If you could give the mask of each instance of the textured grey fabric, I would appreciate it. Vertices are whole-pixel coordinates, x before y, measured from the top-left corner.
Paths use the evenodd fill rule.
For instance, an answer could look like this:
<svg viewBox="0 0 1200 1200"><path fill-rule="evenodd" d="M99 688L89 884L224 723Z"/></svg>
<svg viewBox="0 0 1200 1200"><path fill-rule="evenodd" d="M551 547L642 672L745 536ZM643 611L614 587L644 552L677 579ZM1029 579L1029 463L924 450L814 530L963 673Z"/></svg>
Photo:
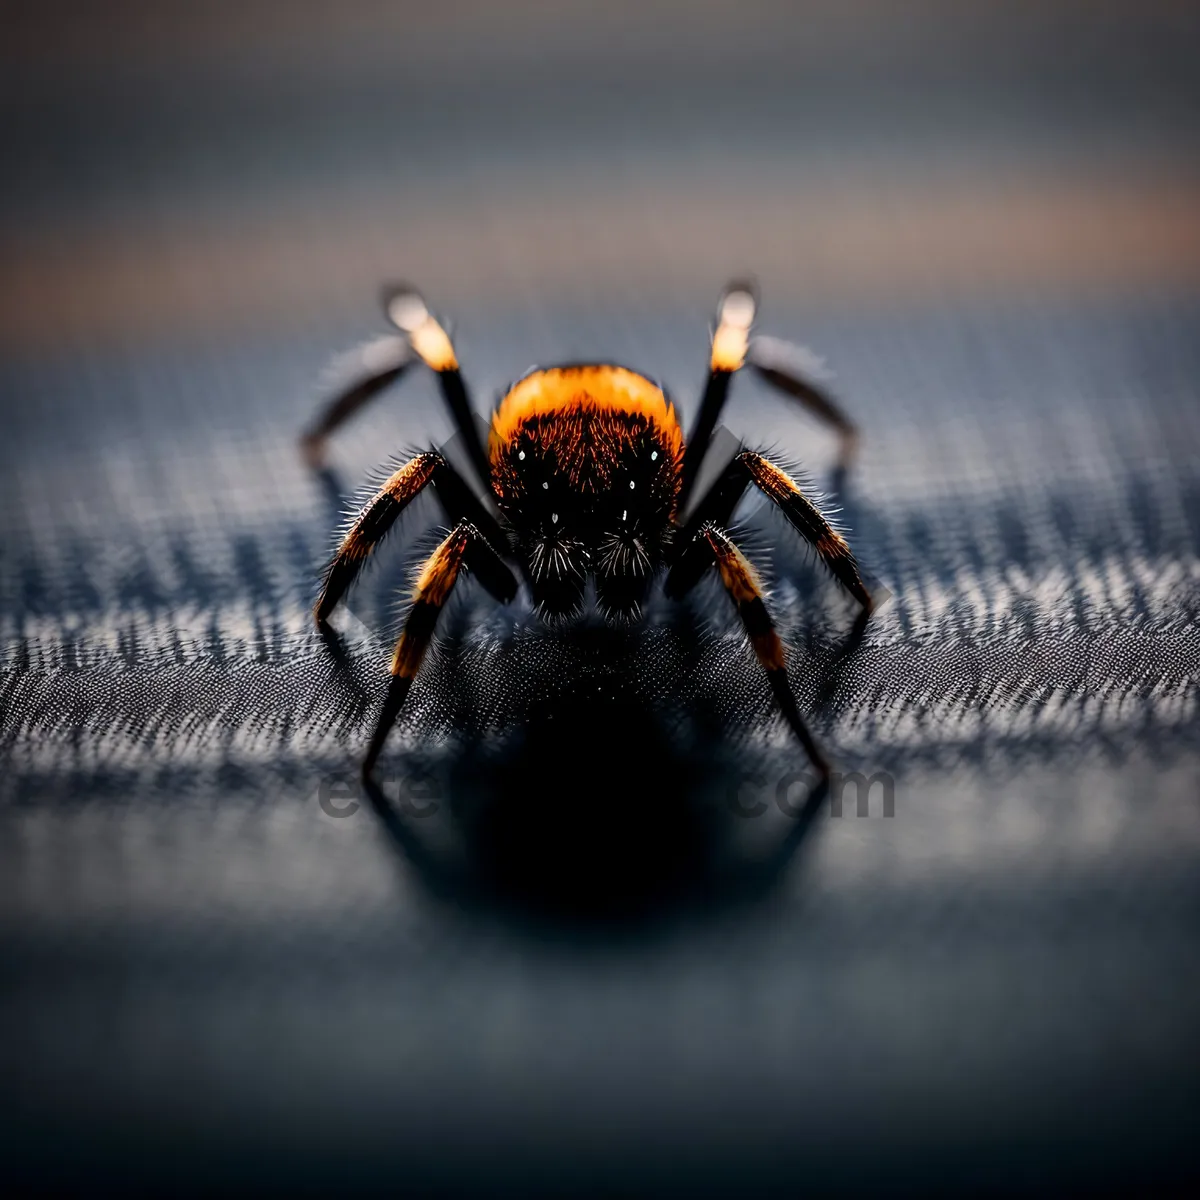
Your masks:
<svg viewBox="0 0 1200 1200"><path fill-rule="evenodd" d="M91 356L59 377L5 484L5 955L6 1077L27 1120L111 1167L145 1139L216 1138L219 1162L318 1172L361 1153L370 1179L401 1157L437 1178L461 1178L450 1147L475 1147L505 1179L534 1161L547 1171L654 1172L687 1144L677 1184L762 1167L830 1179L868 1181L938 1159L955 1180L1005 1161L1055 1179L1180 1151L1196 1047L1196 676L1200 664L1196 409L1154 382L1195 377L1194 304L1185 298L1147 310L1005 312L818 330L867 433L865 457L842 514L869 572L893 593L856 651L838 659L853 612L761 507L744 515L758 561L768 566L802 704L841 767L894 778L896 815L860 817L851 791L840 820L820 819L779 876L769 865L795 825L774 802L803 760L770 716L765 687L717 592L691 608L699 628L661 615L630 635L551 634L466 592L384 763L388 794L410 813L388 832L355 797L354 770L380 698L403 565L435 510L417 513L355 595L341 669L306 618L333 518L295 451L304 348L144 365ZM745 388L729 420L764 434L780 429L780 401ZM133 445L100 430L135 395L161 399ZM403 426L396 409L436 407L420 385L363 422ZM999 368L982 370L968 349L983 327ZM696 373L664 335L662 372ZM39 374L8 371L5 394L30 394ZM845 1165L861 1137L883 1164ZM1000 416L959 396L1006 395ZM1169 1115L1164 1124L1130 1121L1145 1105ZM732 802L768 812L738 819Z"/></svg>
<svg viewBox="0 0 1200 1200"><path fill-rule="evenodd" d="M250 72L205 17L172 62L101 87L111 68L79 46L49 86L30 47L13 85L13 184L0 203L18 294L0 305L0 755L0 1154L16 1179L111 1184L560 1190L583 1181L668 1190L1184 1188L1197 1174L1200 863L1200 259L1187 179L1147 162L1182 160L1196 133L1190 61L1165 17L1087 25L1053 3L1012 22L978 12L888 41L865 6L819 44L770 13L759 33L728 33L703 5L685 55L625 46L619 23L581 40L549 30L545 62L487 24L462 64L425 27L303 59L303 22ZM765 333L804 340L827 360L864 437L861 464L833 502L871 580L890 594L858 645L847 644L854 609L765 506L749 498L738 517L750 554L768 576L801 706L841 771L876 778L863 815L854 783L817 814L797 815L804 765L717 587L628 631L552 631L463 587L380 766L389 808L376 813L356 786L411 568L441 514L421 503L353 592L339 657L310 628L309 610L336 526L386 459L451 434L430 379L416 374L357 417L333 443L334 479L310 476L296 448L329 356L378 331L373 289L399 270L448 310L478 409L532 362L607 357L658 376L689 413L703 378L711 304L729 271L759 271ZM826 490L832 439L763 386L739 378L725 428L799 461ZM608 57L618 44L637 66L614 83ZM1047 159L1067 183L1039 184Z"/></svg>

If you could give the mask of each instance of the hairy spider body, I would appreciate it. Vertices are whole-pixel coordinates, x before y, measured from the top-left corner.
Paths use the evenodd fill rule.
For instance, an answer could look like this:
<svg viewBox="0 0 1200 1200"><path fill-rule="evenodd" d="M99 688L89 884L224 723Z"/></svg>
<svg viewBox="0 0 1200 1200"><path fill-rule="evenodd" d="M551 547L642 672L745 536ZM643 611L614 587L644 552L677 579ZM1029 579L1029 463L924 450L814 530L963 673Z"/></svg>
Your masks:
<svg viewBox="0 0 1200 1200"><path fill-rule="evenodd" d="M369 775L432 639L439 615L465 566L497 601L509 602L518 591L517 569L539 614L554 622L580 611L591 579L600 611L610 620L634 620L665 570L665 594L679 600L715 566L765 672L778 707L821 774L830 770L800 714L786 674L784 649L768 613L759 577L725 530L746 488L754 486L772 501L867 613L873 606L849 547L781 466L744 448L687 512L687 503L734 374L747 364L841 432L843 468L854 450L856 430L826 393L781 359L778 341L757 350L749 335L757 303L747 285L731 285L723 294L713 337L708 381L691 435L685 439L673 406L661 388L639 372L611 364L590 363L535 369L507 390L493 413L485 447L474 422L451 339L415 292L405 287L385 294L385 310L401 335L391 346L374 344L368 373L338 395L304 442L310 464L319 465L328 433L418 359L435 371L468 455L494 506L483 505L461 475L436 451L423 452L397 470L359 514L330 564L314 613L319 626L325 622L373 550L414 497L431 485L453 527L419 572L405 626L394 650L388 694L362 768Z"/></svg>
<svg viewBox="0 0 1200 1200"><path fill-rule="evenodd" d="M582 606L587 578L593 576L600 610L613 616L636 617L667 557L680 490L683 436L672 407L656 384L627 368L604 365L579 365L535 371L516 384L503 399L492 421L489 445L493 491L535 606L548 618L570 615Z"/></svg>

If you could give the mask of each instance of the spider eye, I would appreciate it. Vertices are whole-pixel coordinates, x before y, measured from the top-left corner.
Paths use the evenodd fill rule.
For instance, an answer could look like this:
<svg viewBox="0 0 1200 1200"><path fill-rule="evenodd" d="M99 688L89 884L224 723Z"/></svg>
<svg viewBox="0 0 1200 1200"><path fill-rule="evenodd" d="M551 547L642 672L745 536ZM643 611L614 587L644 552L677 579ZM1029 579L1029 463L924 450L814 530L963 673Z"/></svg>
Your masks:
<svg viewBox="0 0 1200 1200"><path fill-rule="evenodd" d="M657 460L659 456L657 450L653 450L650 455L650 459L652 462Z"/></svg>
<svg viewBox="0 0 1200 1200"><path fill-rule="evenodd" d="M522 450L518 452L518 460L524 461L526 457L526 451Z"/></svg>

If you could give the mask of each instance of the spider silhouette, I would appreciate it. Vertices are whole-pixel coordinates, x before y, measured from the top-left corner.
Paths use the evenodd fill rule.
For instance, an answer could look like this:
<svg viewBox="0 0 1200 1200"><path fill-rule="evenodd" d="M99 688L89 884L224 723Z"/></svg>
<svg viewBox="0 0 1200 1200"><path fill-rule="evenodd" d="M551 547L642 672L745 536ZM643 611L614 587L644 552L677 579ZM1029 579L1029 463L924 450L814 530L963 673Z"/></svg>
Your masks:
<svg viewBox="0 0 1200 1200"><path fill-rule="evenodd" d="M408 505L427 487L433 488L453 528L419 569L406 622L391 659L391 682L361 769L368 779L431 642L437 620L465 567L499 603L513 601L522 578L538 614L558 621L581 611L589 578L593 581L597 606L606 619L624 623L638 618L656 580L665 571L665 595L681 600L715 566L770 683L776 704L823 780L831 769L799 711L785 668L785 652L765 604L761 579L726 529L746 488L754 485L773 503L862 607L863 621L874 605L849 546L784 468L756 451L742 448L701 496L688 504L734 375L747 365L777 388L797 399L840 433L840 469L849 467L858 441L855 426L807 371L803 353L775 339L750 337L758 302L750 284L732 283L719 299L706 390L687 438L662 388L637 371L604 362L536 368L509 388L492 413L486 446L475 423L452 340L415 289L403 285L384 290L384 311L397 333L370 346L354 382L334 399L302 441L310 466L321 467L327 438L344 420L418 361L434 371L471 463L495 509L482 502L457 469L434 449L419 453L393 473L357 516L328 567L313 615L322 628L372 552Z"/></svg>

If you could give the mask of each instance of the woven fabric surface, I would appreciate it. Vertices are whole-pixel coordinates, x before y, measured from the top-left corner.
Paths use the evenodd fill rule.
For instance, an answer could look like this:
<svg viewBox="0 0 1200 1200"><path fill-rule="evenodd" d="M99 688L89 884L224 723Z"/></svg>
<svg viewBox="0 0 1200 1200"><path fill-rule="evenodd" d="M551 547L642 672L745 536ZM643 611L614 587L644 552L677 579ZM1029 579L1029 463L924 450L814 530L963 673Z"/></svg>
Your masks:
<svg viewBox="0 0 1200 1200"><path fill-rule="evenodd" d="M372 106L390 91L388 52L322 107L228 68L247 115L216 88L203 103L155 74L137 85L179 107L143 110L119 88L96 100L103 158L62 99L39 111L61 152L42 162L32 119L13 128L22 173L2 212L22 295L0 307L5 438L0 449L0 1079L6 1155L21 1177L163 1182L563 1187L580 1181L721 1191L730 1187L1178 1184L1194 1175L1200 997L1200 274L1186 172L1155 192L1135 171L1074 219L1066 200L1092 195L1087 169L1045 188L1026 113L1008 114L953 198L877 144L848 100L825 130L788 131L818 83L757 84L756 59L735 45L734 111L706 133L679 64L666 67L644 127L627 97L578 104L571 171L554 167L556 121L518 89L487 118L488 77L401 136L424 170L413 179ZM390 818L359 792L356 770L383 695L410 571L442 517L422 502L378 554L340 621L342 659L311 628L311 605L338 526L388 460L452 436L429 377L405 378L336 436L331 479L312 476L297 451L329 357L380 331L373 289L395 275L414 277L448 316L479 413L531 363L602 357L660 378L687 415L702 385L712 304L726 277L750 266L760 278L763 332L801 341L825 358L864 437L860 463L835 494L830 435L762 384L739 378L723 423L729 435L800 461L831 504L884 604L852 646L853 607L764 503L747 499L737 529L767 579L801 707L841 773L874 781L862 812L855 782L810 822L797 817L805 771L724 596L712 581L682 610L658 603L633 630L545 630L520 601L502 610L466 582L380 764ZM835 197L875 194L841 167L844 135L891 189L865 228ZM1109 128L1070 107L1048 131L1103 163ZM1182 145L1194 131L1185 96L1164 87L1145 120ZM732 229L729 182L703 173L716 137L751 194ZM1074 66L1082 96L1115 51L1102 36ZM968 93L1025 96L1002 67ZM88 208L70 218L65 165L74 165ZM1041 233L1020 233L1014 211L1057 214ZM476 120L493 134L442 154ZM954 222L980 203L987 237ZM802 144L823 162L815 183L800 166ZM732 126L749 114L766 124L738 141ZM946 132L952 113L904 118ZM612 153L607 172L587 166L596 145ZM818 233L795 232L805 205Z"/></svg>

